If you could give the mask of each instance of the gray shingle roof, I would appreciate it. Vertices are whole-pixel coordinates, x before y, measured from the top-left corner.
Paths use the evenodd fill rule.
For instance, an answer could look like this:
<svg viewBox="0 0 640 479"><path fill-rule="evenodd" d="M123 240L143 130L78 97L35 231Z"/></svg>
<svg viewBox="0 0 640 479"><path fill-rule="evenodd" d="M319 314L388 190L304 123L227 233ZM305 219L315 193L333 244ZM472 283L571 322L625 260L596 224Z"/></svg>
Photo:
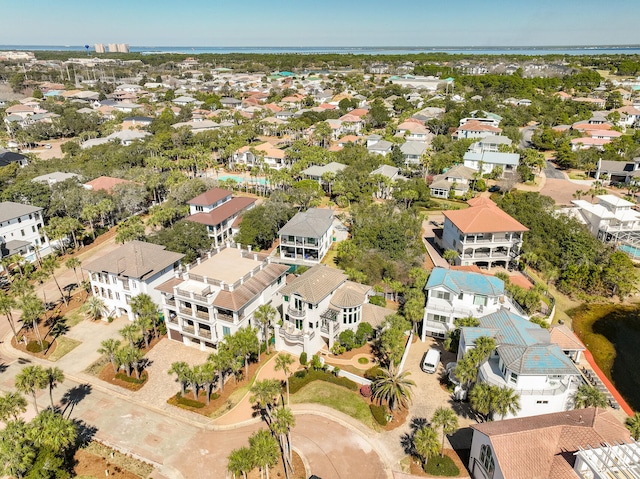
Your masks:
<svg viewBox="0 0 640 479"><path fill-rule="evenodd" d="M42 208L13 202L2 202L0 205L0 223L6 221L22 216L32 213L38 212L42 210Z"/></svg>
<svg viewBox="0 0 640 479"><path fill-rule="evenodd" d="M313 304L317 304L334 291L343 283L347 280L347 276L341 271L324 265L318 265L313 267L284 287L279 291L283 295L288 295L297 294L305 301Z"/></svg>
<svg viewBox="0 0 640 479"><path fill-rule="evenodd" d="M279 235L302 236L316 238L320 238L331 228L333 221L333 210L317 208L312 208L304 212L299 212L286 224L279 230Z"/></svg>

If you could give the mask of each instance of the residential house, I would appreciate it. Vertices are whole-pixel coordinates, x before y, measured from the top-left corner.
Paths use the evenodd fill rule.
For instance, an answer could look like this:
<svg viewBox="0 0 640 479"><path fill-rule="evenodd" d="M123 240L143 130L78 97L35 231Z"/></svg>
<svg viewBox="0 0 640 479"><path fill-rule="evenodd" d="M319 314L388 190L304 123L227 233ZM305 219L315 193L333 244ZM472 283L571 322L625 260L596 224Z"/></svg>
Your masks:
<svg viewBox="0 0 640 479"><path fill-rule="evenodd" d="M81 179L80 175L73 173L57 172L54 172L36 177L31 180L33 182L48 184L50 186L57 183L67 181L65 180L73 179L77 181Z"/></svg>
<svg viewBox="0 0 640 479"><path fill-rule="evenodd" d="M515 153L509 153L489 151L484 151L480 148L470 149L465 154L463 158L465 166L479 172L483 175L502 170L501 177L515 173L519 164L520 155Z"/></svg>
<svg viewBox="0 0 640 479"><path fill-rule="evenodd" d="M81 266L89 273L92 290L95 296L100 297L104 303L109 317L127 315L132 322L135 318L130 305L131 298L143 293L148 294L159 309L162 303L161 293L155 288L173 277L184 255L166 250L164 246L138 241L131 241L104 255Z"/></svg>
<svg viewBox="0 0 640 479"><path fill-rule="evenodd" d="M445 220L441 238L436 238L436 243L444 250L451 249L459 254L455 259L455 264L464 266L473 265L490 268L496 266L502 266L506 268L517 262L521 251L524 234L528 229L501 209L488 198L480 197L467 201L471 208L444 212Z"/></svg>
<svg viewBox="0 0 640 479"><path fill-rule="evenodd" d="M284 260L304 264L317 264L324 258L332 243L332 238L334 215L331 209L311 208L305 212L299 212L280 229L278 233L280 240L280 258Z"/></svg>
<svg viewBox="0 0 640 479"><path fill-rule="evenodd" d="M463 165L457 165L442 174L434 176L432 182L429 186L431 196L438 198L460 197L466 195L469 190L471 184L477 174L474 170Z"/></svg>
<svg viewBox="0 0 640 479"><path fill-rule="evenodd" d="M382 139L381 135L371 134L367 139L367 150L371 153L381 155L385 155L391 153L394 143Z"/></svg>
<svg viewBox="0 0 640 479"><path fill-rule="evenodd" d="M320 184L324 186L323 176L328 173L334 175L335 178L342 171L348 166L343 164L335 162L331 162L325 165L313 165L301 171L301 175L319 182Z"/></svg>
<svg viewBox="0 0 640 479"><path fill-rule="evenodd" d="M232 197L232 192L230 191L218 188L214 188L188 201L191 214L185 220L196 222L205 225L207 228L208 236L213 239L213 245L216 247L222 245L233 238L233 234L232 227L235 220L243 213L253 208L256 202L255 198L243 197Z"/></svg>
<svg viewBox="0 0 640 479"><path fill-rule="evenodd" d="M598 195L596 205L584 200L572 200L573 204L577 207L580 214L580 218L587 226L592 235L604 242L622 243L623 245L640 246L640 213L634 209L635 205L628 201L613 195Z"/></svg>
<svg viewBox="0 0 640 479"><path fill-rule="evenodd" d="M452 137L456 139L469 138L481 138L494 135L498 135L502 133L502 129L492 125L492 122L482 121L484 119L474 119L465 122L459 126L457 130L453 133Z"/></svg>
<svg viewBox="0 0 640 479"><path fill-rule="evenodd" d="M470 151L491 152L500 152L501 147L506 148L511 147L512 141L509 137L500 135L489 135L472 144L469 149Z"/></svg>
<svg viewBox="0 0 640 479"><path fill-rule="evenodd" d="M426 144L424 142L414 141L407 141L400 146L400 150L403 154L405 159L405 163L407 166L411 165L418 166L422 165L422 158L427 148Z"/></svg>
<svg viewBox="0 0 640 479"><path fill-rule="evenodd" d="M220 99L220 102L223 108L234 110L240 109L242 105L242 101L234 98L229 97L225 97Z"/></svg>
<svg viewBox="0 0 640 479"><path fill-rule="evenodd" d="M162 306L170 339L205 350L217 348L218 343L242 328L250 326L260 326L252 319L258 306L271 303L276 293L285 283L288 266L272 263L269 256L241 249L221 246L215 249L202 258L157 287L162 296Z"/></svg>
<svg viewBox="0 0 640 479"><path fill-rule="evenodd" d="M8 150L4 149L0 149L0 167L7 166L11 164L15 163L21 168L22 168L28 165L28 159L25 155Z"/></svg>
<svg viewBox="0 0 640 479"><path fill-rule="evenodd" d="M339 118L342 123L342 133L349 133L353 134L358 135L364 126L364 120L362 117L348 113Z"/></svg>
<svg viewBox="0 0 640 479"><path fill-rule="evenodd" d="M102 176L83 184L83 187L86 189L96 191L104 191L109 194L113 194L115 186L121 184L135 184L132 181L113 177Z"/></svg>
<svg viewBox="0 0 640 479"><path fill-rule="evenodd" d="M407 141L416 141L425 143L434 136L424 124L414 120L409 120L398 125L397 129L398 133L402 134Z"/></svg>
<svg viewBox="0 0 640 479"><path fill-rule="evenodd" d="M385 199L390 198L393 192L395 183L397 181L405 181L407 178L401 175L398 167L383 164L378 168L374 170L370 173L370 176L378 178L383 181L378 181L378 190L373 195L378 198Z"/></svg>
<svg viewBox="0 0 640 479"><path fill-rule="evenodd" d="M37 257L49 254L51 250L49 241L43 227L44 223L42 214L43 208L12 202L0 202L0 258L19 253L32 263Z"/></svg>
<svg viewBox="0 0 640 479"><path fill-rule="evenodd" d="M393 314L392 310L370 304L367 298L374 292L370 286L349 281L347 275L337 269L324 265L316 265L290 282L278 292L281 309L282 324L275 326L276 349L298 354L305 352L310 356L317 353L321 348L331 348L338 339L339 334L347 329L355 331L361 322L369 322L374 328L382 323L386 315Z"/></svg>
<svg viewBox="0 0 640 479"><path fill-rule="evenodd" d="M479 273L460 270L453 270L437 267L432 270L425 288L426 300L421 338L423 342L427 335L439 338L445 338L448 333L455 328L454 320L470 316L478 318L504 308L520 312L519 306L505 294L504 282L492 276Z"/></svg>
<svg viewBox="0 0 640 479"><path fill-rule="evenodd" d="M575 391L583 382L580 371L559 345L552 343L549 331L511 311L501 309L492 313L478 317L479 327L461 327L458 361L475 346L475 342L480 336L492 337L495 341L496 347L487 360L481 364L478 370L477 382L490 384L502 388L512 388L519 396L520 409L514 414L508 413L502 418L534 416L554 412L566 411L572 407Z"/></svg>
<svg viewBox="0 0 640 479"><path fill-rule="evenodd" d="M586 408L519 418L475 424L471 426L473 433L468 467L473 479L608 479L620 477L637 477L637 459L640 455L638 445L632 440L629 432L611 412L604 409Z"/></svg>
<svg viewBox="0 0 640 479"><path fill-rule="evenodd" d="M281 149L275 147L270 143L266 142L261 144L253 146L245 146L237 150L233 155L231 161L231 166L244 165L249 169L259 165L261 162L273 169L279 170L286 166L285 160L286 156L285 152Z"/></svg>
<svg viewBox="0 0 640 479"><path fill-rule="evenodd" d="M628 183L636 181L640 176L640 157L636 157L631 161L615 161L598 159L595 175L596 180L604 179L603 175L606 175L611 182L624 183Z"/></svg>
<svg viewBox="0 0 640 479"><path fill-rule="evenodd" d="M90 139L80 144L80 148L84 149L112 142L120 143L125 146L129 146L135 142L142 140L147 137L151 136L150 132L129 129L112 133L106 137Z"/></svg>

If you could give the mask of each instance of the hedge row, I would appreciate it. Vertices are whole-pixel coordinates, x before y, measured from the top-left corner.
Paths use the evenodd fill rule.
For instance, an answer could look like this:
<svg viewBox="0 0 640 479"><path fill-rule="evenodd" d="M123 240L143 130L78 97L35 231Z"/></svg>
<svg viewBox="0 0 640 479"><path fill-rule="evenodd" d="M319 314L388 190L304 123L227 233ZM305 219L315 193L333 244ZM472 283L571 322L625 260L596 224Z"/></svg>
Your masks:
<svg viewBox="0 0 640 479"><path fill-rule="evenodd" d="M191 399L183 397L182 397L181 393L177 393L175 397L176 397L176 400L179 405L185 406L193 408L202 408L206 405L204 403Z"/></svg>
<svg viewBox="0 0 640 479"><path fill-rule="evenodd" d="M133 376L129 376L123 373L117 373L114 377L118 379L129 383L138 384L144 384L147 378L147 374L143 372L140 377L140 379L137 379L137 378Z"/></svg>
<svg viewBox="0 0 640 479"><path fill-rule="evenodd" d="M289 380L289 385L290 393L293 394L300 390L303 387L313 381L320 380L335 384L346 388L353 391L358 391L358 386L355 382L343 377L337 377L333 374L325 371L317 370L303 370L295 373Z"/></svg>

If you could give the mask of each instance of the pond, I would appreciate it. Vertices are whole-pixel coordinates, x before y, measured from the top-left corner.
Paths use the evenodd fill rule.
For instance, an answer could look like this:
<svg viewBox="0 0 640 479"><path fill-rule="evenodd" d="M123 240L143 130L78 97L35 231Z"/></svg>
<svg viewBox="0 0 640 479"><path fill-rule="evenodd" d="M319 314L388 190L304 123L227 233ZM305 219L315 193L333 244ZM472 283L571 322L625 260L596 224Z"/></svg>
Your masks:
<svg viewBox="0 0 640 479"><path fill-rule="evenodd" d="M635 410L640 411L640 368L638 364L638 354L640 350L640 306L625 306L606 304L585 305L568 312L573 319L573 326L576 333L587 346L601 370L606 374L629 405Z"/></svg>

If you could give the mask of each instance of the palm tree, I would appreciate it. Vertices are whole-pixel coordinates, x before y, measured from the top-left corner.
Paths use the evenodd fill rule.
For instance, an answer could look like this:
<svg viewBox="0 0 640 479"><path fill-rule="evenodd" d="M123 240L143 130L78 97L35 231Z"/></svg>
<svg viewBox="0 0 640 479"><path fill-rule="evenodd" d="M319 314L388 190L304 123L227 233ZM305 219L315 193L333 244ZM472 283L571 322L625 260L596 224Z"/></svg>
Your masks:
<svg viewBox="0 0 640 479"><path fill-rule="evenodd" d="M176 373L177 379L181 386L181 394L183 397L186 393L186 388L189 382L188 375L189 377L190 366L185 362L181 361L172 363L170 368L168 371L169 376Z"/></svg>
<svg viewBox="0 0 640 479"><path fill-rule="evenodd" d="M481 382L474 385L469 394L469 399L472 407L476 412L482 416L485 421L489 420L493 411L494 387L486 383Z"/></svg>
<svg viewBox="0 0 640 479"><path fill-rule="evenodd" d="M138 338L138 334L139 330L137 325L132 323L127 325L119 331L123 338L128 341L131 348L134 348L135 342Z"/></svg>
<svg viewBox="0 0 640 479"><path fill-rule="evenodd" d="M13 280L9 289L10 293L21 298L28 295L34 291L34 287L33 286L26 277L21 277Z"/></svg>
<svg viewBox="0 0 640 479"><path fill-rule="evenodd" d="M27 407L27 402L21 394L17 392L8 392L1 396L0 397L0 420L6 423L10 420L17 421L20 414L25 412Z"/></svg>
<svg viewBox="0 0 640 479"><path fill-rule="evenodd" d="M30 294L20 299L18 305L22 311L21 319L25 327L33 329L41 349L43 344L38 325L40 318L45 311L42 303L34 294Z"/></svg>
<svg viewBox="0 0 640 479"><path fill-rule="evenodd" d="M104 316L107 311L106 306L104 302L100 297L96 296L90 296L87 301L83 307L89 319L93 321L99 320Z"/></svg>
<svg viewBox="0 0 640 479"><path fill-rule="evenodd" d="M247 479L247 473L255 467L254 460L254 456L251 450L247 447L243 447L238 449L232 450L228 458L228 463L227 467L228 471L232 473L234 477L239 474L242 474L243 478Z"/></svg>
<svg viewBox="0 0 640 479"><path fill-rule="evenodd" d="M266 479L269 479L269 469L277 463L279 454L279 448L278 443L274 437L266 430L259 430L249 438L250 449L254 459L254 464L259 465L261 472L261 479L263 478L263 473L266 473Z"/></svg>
<svg viewBox="0 0 640 479"><path fill-rule="evenodd" d="M2 441L0 449L0 463L3 467L3 473L13 477L22 478L33 469L33 464L36 458L37 452L35 447L28 437L28 433L31 428L22 419L8 422L2 433Z"/></svg>
<svg viewBox="0 0 640 479"><path fill-rule="evenodd" d="M452 265L454 264L456 259L459 255L457 251L449 249L448 249L444 251L443 255L443 259L445 259L448 263Z"/></svg>
<svg viewBox="0 0 640 479"><path fill-rule="evenodd" d="M143 315L144 316L139 316L133 324L139 328L140 332L145 344L145 348L148 349L149 347L149 329L153 326L151 318L147 316Z"/></svg>
<svg viewBox="0 0 640 479"><path fill-rule="evenodd" d="M277 403L281 390L281 383L275 379L264 379L266 380L256 381L249 391L253 394L250 398L250 403L256 403L262 413L262 417L269 426L271 423L271 413L273 406Z"/></svg>
<svg viewBox="0 0 640 479"><path fill-rule="evenodd" d="M33 398L34 406L37 414L39 411L36 398L36 392L41 389L44 389L48 384L47 376L44 369L40 366L26 366L15 376L15 386L18 391L25 394L31 394Z"/></svg>
<svg viewBox="0 0 640 479"><path fill-rule="evenodd" d="M465 389L469 390L469 386L477 380L478 370L474 360L466 355L462 359L457 362L454 373L455 377L464 385Z"/></svg>
<svg viewBox="0 0 640 479"><path fill-rule="evenodd" d="M431 422L436 427L441 428L442 434L441 446L442 446L440 453L442 458L443 455L445 436L453 433L458 427L458 418L454 411L445 407L438 407L433 414Z"/></svg>
<svg viewBox="0 0 640 479"><path fill-rule="evenodd" d="M438 453L440 446L436 431L430 427L426 426L421 428L414 434L413 441L414 450L423 462L423 468L426 467L429 458Z"/></svg>
<svg viewBox="0 0 640 479"><path fill-rule="evenodd" d="M14 320L12 314L12 310L18 306L16 300L5 291L0 288L0 313L4 315L7 319L11 328L14 338L18 339Z"/></svg>
<svg viewBox="0 0 640 479"><path fill-rule="evenodd" d="M291 409L284 407L276 409L273 414L273 420L271 425L271 429L274 434L279 440L285 474L288 479L289 476L289 468L293 472L291 441L291 428L295 427L295 418Z"/></svg>
<svg viewBox="0 0 640 479"><path fill-rule="evenodd" d="M116 359L118 350L120 346L120 342L115 339L108 339L101 342L101 347L97 351L99 354L103 354L108 356L113 368L114 376L118 370Z"/></svg>
<svg viewBox="0 0 640 479"><path fill-rule="evenodd" d="M47 380L49 391L50 400L52 410L54 407L52 393L53 389L60 383L64 381L65 377L63 372L60 368L56 367L50 367L45 369L45 372Z"/></svg>
<svg viewBox="0 0 640 479"><path fill-rule="evenodd" d="M210 401L210 397L212 390L213 386L215 383L217 370L215 364L210 362L206 362L199 367L199 379L203 386L206 390L206 404L209 405Z"/></svg>
<svg viewBox="0 0 640 479"><path fill-rule="evenodd" d="M59 267L59 262L54 255L47 255L42 261L42 269L51 275L60 293L64 303L67 307L68 301L61 288L59 284L55 275L55 270Z"/></svg>
<svg viewBox="0 0 640 479"><path fill-rule="evenodd" d="M140 318L145 318L145 321L148 326L147 330L152 327L154 330L154 337L157 337L157 321L158 313L156 305L148 294L142 293L131 299L130 305L131 305L132 312ZM146 336L145 331L142 336Z"/></svg>
<svg viewBox="0 0 640 479"><path fill-rule="evenodd" d="M514 415L521 409L519 396L514 389L508 387L498 388L493 399L493 410L500 415L502 420L507 414Z"/></svg>
<svg viewBox="0 0 640 479"><path fill-rule="evenodd" d="M393 412L399 404L403 407L407 407L407 402L411 400L411 388L416 386L415 382L406 377L411 373L407 371L401 374L392 362L388 368L382 368L379 376L373 381L371 385L373 397L381 402L386 401Z"/></svg>
<svg viewBox="0 0 640 479"><path fill-rule="evenodd" d="M274 370L278 371L282 370L285 375L285 379L287 394L287 404L290 405L289 380L289 376L291 372L290 366L294 363L294 359L290 354L286 353L280 353L275 360L275 365Z"/></svg>
<svg viewBox="0 0 640 479"><path fill-rule="evenodd" d="M49 449L53 451L57 454L68 449L75 444L78 433L77 426L72 420L66 419L59 413L52 410L45 410L38 414L34 420L28 434L36 446Z"/></svg>
<svg viewBox="0 0 640 479"><path fill-rule="evenodd" d="M81 283L77 274L77 268L81 266L82 262L78 258L72 257L65 262L65 266L69 269L73 269L76 278L76 282L79 286ZM83 275L82 270L81 268L82 277L82 281L84 281L84 273Z"/></svg>
<svg viewBox="0 0 640 479"><path fill-rule="evenodd" d="M581 384L578 388L574 396L574 408L579 409L593 407L607 407L607 400L606 395L595 387L587 384Z"/></svg>
<svg viewBox="0 0 640 479"><path fill-rule="evenodd" d="M640 439L640 413L635 412L633 416L626 418L625 425L630 432L632 437L636 440Z"/></svg>
<svg viewBox="0 0 640 479"><path fill-rule="evenodd" d="M262 335L265 342L266 348L266 353L269 354L269 342L270 336L269 334L272 323L276 316L277 312L273 306L269 304L265 304L258 307L255 313L254 312L254 317L258 323L258 324L262 326Z"/></svg>
<svg viewBox="0 0 640 479"><path fill-rule="evenodd" d="M122 365L124 365L128 376L131 376L131 371L134 371L137 379L140 379L140 372L138 366L143 356L143 352L134 347L126 346L118 350L116 354L116 360Z"/></svg>
<svg viewBox="0 0 640 479"><path fill-rule="evenodd" d="M38 282L41 287L42 296L43 298L43 302L45 306L46 311L48 304L46 296L46 291L44 286L50 275L42 269L32 272L31 278Z"/></svg>
<svg viewBox="0 0 640 479"><path fill-rule="evenodd" d="M225 342L219 345L217 354L211 354L207 360L213 364L218 373L219 382L221 391L224 391L225 375L227 371L231 368L236 359L228 345Z"/></svg>

